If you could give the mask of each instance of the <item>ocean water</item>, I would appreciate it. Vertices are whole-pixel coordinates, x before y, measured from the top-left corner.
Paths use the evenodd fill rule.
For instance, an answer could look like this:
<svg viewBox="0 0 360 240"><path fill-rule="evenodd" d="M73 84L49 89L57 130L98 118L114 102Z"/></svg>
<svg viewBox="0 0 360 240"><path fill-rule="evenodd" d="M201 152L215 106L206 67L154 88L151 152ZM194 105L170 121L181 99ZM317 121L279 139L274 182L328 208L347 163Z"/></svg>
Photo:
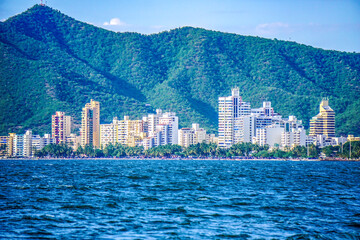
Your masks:
<svg viewBox="0 0 360 240"><path fill-rule="evenodd" d="M237 161L123 160L1 160L0 165L0 239L187 239L360 239L360 162L302 162L280 161Z"/></svg>

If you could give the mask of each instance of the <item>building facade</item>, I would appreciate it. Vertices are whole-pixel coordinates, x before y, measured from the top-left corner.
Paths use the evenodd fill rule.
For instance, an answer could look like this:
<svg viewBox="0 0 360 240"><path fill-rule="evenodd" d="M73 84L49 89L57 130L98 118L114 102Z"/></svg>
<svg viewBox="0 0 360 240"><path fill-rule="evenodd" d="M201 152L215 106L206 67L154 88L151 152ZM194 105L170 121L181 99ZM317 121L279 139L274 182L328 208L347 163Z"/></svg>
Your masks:
<svg viewBox="0 0 360 240"><path fill-rule="evenodd" d="M143 117L143 128L147 138L146 143L143 143L144 149L153 144L153 146L157 146L169 144L178 144L178 118L174 112L167 112L163 113L161 109L157 109L155 114L150 114L147 116Z"/></svg>
<svg viewBox="0 0 360 240"><path fill-rule="evenodd" d="M249 103L243 102L241 97L239 94L239 88L232 88L232 95L227 97L219 97L219 105L218 134L219 132L218 141L219 147L224 148L228 148L237 143L242 141L243 135L243 117L249 115L251 111Z"/></svg>
<svg viewBox="0 0 360 240"><path fill-rule="evenodd" d="M81 134L81 146L85 148L85 145L90 145L97 148L100 148L100 103L91 99L90 103L87 103L83 109L82 110L82 118L80 136Z"/></svg>
<svg viewBox="0 0 360 240"><path fill-rule="evenodd" d="M193 123L192 126L192 128L185 128L179 129L178 134L178 140L179 138L178 144L181 146L187 147L194 144L206 142L208 143L209 139L209 138L206 133L206 130L202 128L199 127L199 124Z"/></svg>
<svg viewBox="0 0 360 240"><path fill-rule="evenodd" d="M56 144L62 143L66 143L66 138L70 136L72 127L72 117L70 116L65 115L65 114L66 113L57 111L53 116L52 114L52 136L55 140Z"/></svg>
<svg viewBox="0 0 360 240"><path fill-rule="evenodd" d="M319 109L320 110L319 114L313 117L310 121L310 131L309 136L325 135L327 137L335 137L335 112L331 108L329 105L329 101L326 97L321 101Z"/></svg>

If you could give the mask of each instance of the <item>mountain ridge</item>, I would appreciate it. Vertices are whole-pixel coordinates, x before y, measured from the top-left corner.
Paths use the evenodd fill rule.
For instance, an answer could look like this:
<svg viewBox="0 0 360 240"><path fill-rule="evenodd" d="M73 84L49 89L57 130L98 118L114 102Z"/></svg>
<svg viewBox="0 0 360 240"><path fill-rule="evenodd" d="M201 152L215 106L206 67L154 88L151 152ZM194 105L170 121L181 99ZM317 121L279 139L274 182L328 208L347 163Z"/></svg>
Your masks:
<svg viewBox="0 0 360 240"><path fill-rule="evenodd" d="M193 122L197 122L212 132L217 132L217 100L219 96L228 96L232 86L238 86L244 101L250 101L253 107L258 107L263 99L272 101L275 110L284 116L295 115L308 126L309 119L317 114L321 97L330 97L330 105L336 112L337 129L339 134L360 134L360 80L360 54L325 50L290 42L253 37L189 27L180 28L155 34L147 35L136 33L117 33L93 26L76 20L48 7L36 5L23 13L15 16L0 24L0 50L2 56L0 70L0 82L3 87L0 93L0 112L4 113L0 118L0 133L4 135L11 131L20 132L27 128L42 132L50 130L51 115L57 110L66 112L74 117L79 124L81 109L92 97L102 103L101 122L111 122L111 117L129 115L133 118L137 118L158 108L177 112L180 118L180 126L187 127Z"/></svg>

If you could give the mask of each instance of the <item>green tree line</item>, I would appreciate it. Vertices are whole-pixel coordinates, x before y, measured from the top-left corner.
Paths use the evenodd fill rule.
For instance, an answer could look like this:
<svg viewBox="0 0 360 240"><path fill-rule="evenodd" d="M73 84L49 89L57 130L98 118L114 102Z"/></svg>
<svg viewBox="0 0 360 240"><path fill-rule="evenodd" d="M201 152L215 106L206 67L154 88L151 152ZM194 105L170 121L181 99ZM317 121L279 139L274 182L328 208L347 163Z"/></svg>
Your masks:
<svg viewBox="0 0 360 240"><path fill-rule="evenodd" d="M41 158L48 157L70 158L75 157L106 158L110 158L115 157L119 158L130 157L172 158L176 157L193 158L232 158L236 157L274 159L305 158L319 158L322 152L326 157L337 158L349 158L351 148L351 158L356 159L360 159L360 141L353 141L350 148L350 142L346 142L343 146L328 146L321 149L314 145L306 146L297 146L293 148L287 148L283 150L276 148L270 150L268 146L260 146L256 144L248 143L242 143L236 144L227 149L219 148L216 144L212 143L208 144L204 143L200 143L184 147L177 145L165 145L151 148L146 150L141 146L131 147L119 144L110 144L102 149L97 149L87 144L84 148L80 146L74 151L71 147L65 144L52 144L45 146L41 151L35 151L34 156Z"/></svg>
<svg viewBox="0 0 360 240"><path fill-rule="evenodd" d="M80 146L74 151L68 146L64 144L52 144L45 146L41 151L35 151L34 156L41 158L48 157L70 158L77 157L102 158L112 158L114 157L121 158L129 157L154 158L234 158L239 157L244 158L277 159L302 158L319 158L322 152L326 157L339 158L349 158L350 150L350 143L348 142L342 146L329 146L321 149L314 145L306 146L297 146L293 148L288 148L283 150L276 148L270 150L268 146L260 146L256 144L248 143L242 143L236 144L228 149L223 149L212 143L208 144L204 143L195 144L188 147L182 147L178 145L165 145L151 148L146 150L142 147L131 147L118 144L110 144L102 149L96 149L87 144L84 148ZM360 141L352 142L351 151L351 158L357 159L360 158Z"/></svg>

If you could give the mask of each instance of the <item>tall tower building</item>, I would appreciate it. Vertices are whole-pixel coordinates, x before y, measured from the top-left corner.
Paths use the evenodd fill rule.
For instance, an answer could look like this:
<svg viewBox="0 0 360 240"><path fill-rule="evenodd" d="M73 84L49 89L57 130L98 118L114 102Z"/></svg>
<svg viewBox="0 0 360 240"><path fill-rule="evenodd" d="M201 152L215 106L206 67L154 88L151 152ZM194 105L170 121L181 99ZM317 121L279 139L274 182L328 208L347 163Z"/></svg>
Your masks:
<svg viewBox="0 0 360 240"><path fill-rule="evenodd" d="M239 88L232 88L232 95L227 97L219 97L219 137L218 142L220 147L224 148L228 148L237 143L240 142L243 137L243 116L250 115L250 104L246 102L243 102L241 96L239 96Z"/></svg>
<svg viewBox="0 0 360 240"><path fill-rule="evenodd" d="M7 145L7 155L8 157L12 157L15 156L14 148L14 144L16 136L16 133L9 133L9 135Z"/></svg>
<svg viewBox="0 0 360 240"><path fill-rule="evenodd" d="M70 116L66 116L64 112L56 112L55 115L52 115L52 138L54 138L56 144L62 143L66 143L66 139L71 133L72 121L72 117Z"/></svg>
<svg viewBox="0 0 360 240"><path fill-rule="evenodd" d="M99 148L100 146L100 103L91 99L91 102L86 104L84 108L82 110L82 114L81 135L81 146L83 147L86 145L91 145L94 147Z"/></svg>
<svg viewBox="0 0 360 240"><path fill-rule="evenodd" d="M330 108L328 99L326 98L325 98L321 101L320 106L320 113L312 118L310 121L310 131L309 135L312 136L320 135L324 135L328 137L335 137L335 112Z"/></svg>

